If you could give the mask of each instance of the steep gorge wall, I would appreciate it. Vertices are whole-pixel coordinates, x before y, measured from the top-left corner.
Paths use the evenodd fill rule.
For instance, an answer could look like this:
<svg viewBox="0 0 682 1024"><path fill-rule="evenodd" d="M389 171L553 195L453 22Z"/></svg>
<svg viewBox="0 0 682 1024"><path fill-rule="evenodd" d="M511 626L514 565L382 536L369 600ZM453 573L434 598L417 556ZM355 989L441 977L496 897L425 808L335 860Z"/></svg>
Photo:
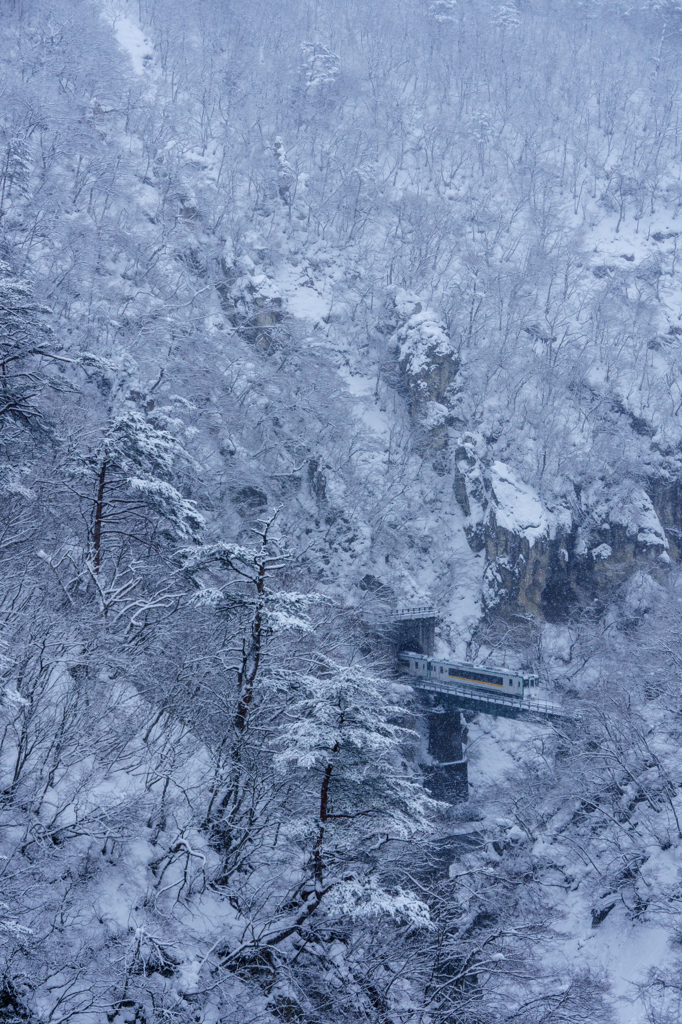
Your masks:
<svg viewBox="0 0 682 1024"><path fill-rule="evenodd" d="M466 535L473 550L485 550L486 560L483 593L483 610L505 614L524 613L552 621L560 620L575 608L588 608L605 603L617 585L625 581L637 565L660 571L670 564L671 545L650 495L633 479L613 484L597 481L564 504L547 509L536 494L505 464L490 460L483 439L469 433L461 438L455 453L455 497L466 517ZM655 495L667 497L667 513L669 520L680 514L673 489L652 490Z"/></svg>
<svg viewBox="0 0 682 1024"><path fill-rule="evenodd" d="M395 329L391 340L410 416L434 455L434 468L443 474L445 466L454 470L453 497L466 517L465 530L471 551L485 553L482 602L483 612L507 615L522 614L557 622L576 609L601 609L638 566L659 573L682 556L682 477L673 464L642 480L628 477L608 479L605 474L548 507L508 464L495 459L488 442L477 431L455 435L462 418L459 402L461 360L441 321L411 293L393 288L390 313Z"/></svg>
<svg viewBox="0 0 682 1024"><path fill-rule="evenodd" d="M389 289L389 328L395 327L389 346L397 360L400 386L406 397L410 416L416 427L427 435L430 447L435 451L444 450L448 445L448 428L453 422L452 409L456 402L455 382L461 365L458 354L440 318L413 294L402 289Z"/></svg>

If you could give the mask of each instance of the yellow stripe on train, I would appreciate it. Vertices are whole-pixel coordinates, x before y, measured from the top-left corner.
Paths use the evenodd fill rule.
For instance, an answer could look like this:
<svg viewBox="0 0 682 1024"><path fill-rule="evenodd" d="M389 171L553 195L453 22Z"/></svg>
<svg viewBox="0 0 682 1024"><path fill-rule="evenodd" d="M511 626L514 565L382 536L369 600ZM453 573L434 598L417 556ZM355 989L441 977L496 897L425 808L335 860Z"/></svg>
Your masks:
<svg viewBox="0 0 682 1024"><path fill-rule="evenodd" d="M465 677L455 676L448 674L448 678L451 680L455 680L467 684L475 683L479 685L483 685L495 687L503 690L503 683L494 683L483 680Z"/></svg>

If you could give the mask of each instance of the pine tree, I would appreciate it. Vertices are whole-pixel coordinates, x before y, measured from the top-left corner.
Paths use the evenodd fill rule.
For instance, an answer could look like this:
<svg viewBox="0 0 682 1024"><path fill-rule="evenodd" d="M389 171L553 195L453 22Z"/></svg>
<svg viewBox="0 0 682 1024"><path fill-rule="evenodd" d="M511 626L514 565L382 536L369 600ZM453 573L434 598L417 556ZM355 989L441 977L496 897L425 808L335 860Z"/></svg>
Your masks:
<svg viewBox="0 0 682 1024"><path fill-rule="evenodd" d="M107 542L116 538L117 542L111 557L117 557L121 546L135 546L154 547L163 536L168 540L196 540L203 529L204 521L194 502L184 497L171 482L177 462L189 459L179 440L167 430L156 425L146 416L135 410L128 410L113 420L95 452L87 455L80 463L81 470L94 484L92 496L86 498L86 507L90 507L90 558L94 573L98 575L107 552Z"/></svg>
<svg viewBox="0 0 682 1024"><path fill-rule="evenodd" d="M404 747L415 735L399 721L407 712L388 693L388 685L357 667L342 665L324 658L317 674L276 673L278 685L286 691L286 706L278 736L278 752L274 760L280 771L296 776L299 802L288 826L293 843L307 845L307 868L299 886L299 903L293 919L268 940L274 945L299 929L321 908L327 918L344 920L386 915L415 927L429 927L428 907L412 893L382 888L371 869L372 851L390 839L406 839L430 827L430 817L437 805L426 795L419 777L407 763Z"/></svg>

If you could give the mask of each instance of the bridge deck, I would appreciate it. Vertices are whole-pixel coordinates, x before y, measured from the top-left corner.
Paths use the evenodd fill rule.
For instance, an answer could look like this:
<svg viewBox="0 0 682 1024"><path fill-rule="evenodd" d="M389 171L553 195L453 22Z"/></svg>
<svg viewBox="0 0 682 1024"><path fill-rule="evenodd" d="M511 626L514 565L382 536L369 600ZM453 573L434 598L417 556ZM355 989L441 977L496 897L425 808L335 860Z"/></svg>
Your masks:
<svg viewBox="0 0 682 1024"><path fill-rule="evenodd" d="M480 710L492 714L532 714L556 718L566 718L570 717L560 706L552 702L526 698L520 699L500 694L488 694L460 684L441 681L434 682L423 677L412 676L409 681L413 687L445 696L453 697L466 703L475 710Z"/></svg>

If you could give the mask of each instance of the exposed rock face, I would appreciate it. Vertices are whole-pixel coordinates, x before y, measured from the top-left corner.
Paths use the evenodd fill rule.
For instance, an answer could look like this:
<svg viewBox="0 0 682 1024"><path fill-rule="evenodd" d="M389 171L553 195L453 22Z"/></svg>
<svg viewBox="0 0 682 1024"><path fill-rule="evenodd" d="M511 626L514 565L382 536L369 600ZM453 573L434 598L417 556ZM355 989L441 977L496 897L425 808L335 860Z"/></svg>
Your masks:
<svg viewBox="0 0 682 1024"><path fill-rule="evenodd" d="M259 272L250 257L244 256L232 262L224 260L222 268L223 279L217 286L223 308L233 326L252 344L263 352L270 352L278 346L276 327L285 317L282 295L274 282L266 275Z"/></svg>
<svg viewBox="0 0 682 1024"><path fill-rule="evenodd" d="M625 579L637 563L644 561L661 567L669 562L669 543L650 497L636 482L627 480L613 487L598 480L576 498L552 508L545 507L536 493L505 464L489 459L483 439L470 433L462 438L456 451L455 496L467 517L465 528L471 549L486 552L483 594L483 609L508 614L528 613L554 622L565 617L575 605L586 607L605 599L613 584Z"/></svg>
<svg viewBox="0 0 682 1024"><path fill-rule="evenodd" d="M650 478L647 483L647 492L650 496L668 540L670 557L676 561L682 560L682 474L676 466L677 472L664 469L659 476Z"/></svg>
<svg viewBox="0 0 682 1024"><path fill-rule="evenodd" d="M317 459L312 458L308 460L307 472L310 489L317 501L322 502L326 501L327 478L325 473Z"/></svg>
<svg viewBox="0 0 682 1024"><path fill-rule="evenodd" d="M575 556L585 556L589 553L595 563L605 566L612 557L619 562L632 561L639 556L647 559L658 558L668 562L669 543L650 497L639 485L632 481L627 480L613 488L598 480L584 491L581 497L581 506L584 516L576 535Z"/></svg>
<svg viewBox="0 0 682 1024"><path fill-rule="evenodd" d="M424 308L417 295L396 288L393 293L394 315L399 325L392 338L397 351L398 363L408 397L411 417L445 445L447 438L447 423L454 397L452 387L460 367L460 361L456 351L436 313Z"/></svg>
<svg viewBox="0 0 682 1024"><path fill-rule="evenodd" d="M240 514L247 517L252 517L263 512L267 509L268 501L268 496L262 491L254 486L248 485L232 494L232 500L239 510Z"/></svg>

